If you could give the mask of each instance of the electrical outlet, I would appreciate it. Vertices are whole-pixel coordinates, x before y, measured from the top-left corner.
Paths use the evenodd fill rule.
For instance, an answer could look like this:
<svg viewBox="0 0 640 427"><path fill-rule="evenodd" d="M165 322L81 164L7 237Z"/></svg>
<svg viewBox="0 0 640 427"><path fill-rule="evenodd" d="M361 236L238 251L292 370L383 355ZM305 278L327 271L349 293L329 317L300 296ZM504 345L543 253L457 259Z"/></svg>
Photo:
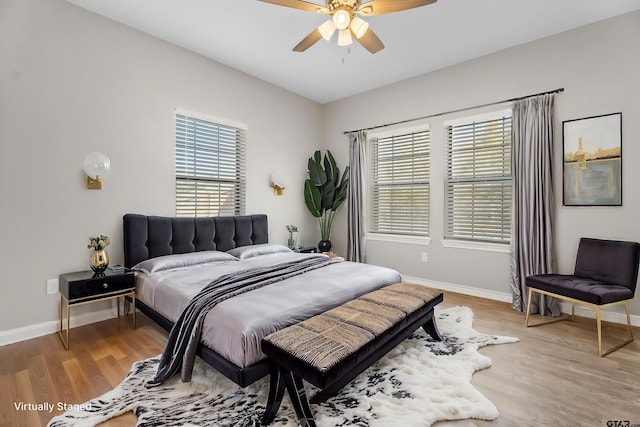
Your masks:
<svg viewBox="0 0 640 427"><path fill-rule="evenodd" d="M49 294L55 294L59 292L59 280L58 278L54 278L52 279L48 279L46 282L46 293Z"/></svg>
<svg viewBox="0 0 640 427"><path fill-rule="evenodd" d="M426 252L422 252L421 255L421 261L426 263L427 261L428 263L428 253Z"/></svg>

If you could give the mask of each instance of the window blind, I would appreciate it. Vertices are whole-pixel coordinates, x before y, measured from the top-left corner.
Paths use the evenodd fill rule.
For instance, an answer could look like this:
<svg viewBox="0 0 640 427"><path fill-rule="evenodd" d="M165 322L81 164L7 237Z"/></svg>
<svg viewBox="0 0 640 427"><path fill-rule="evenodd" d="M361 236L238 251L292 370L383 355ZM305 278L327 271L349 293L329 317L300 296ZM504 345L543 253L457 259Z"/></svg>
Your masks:
<svg viewBox="0 0 640 427"><path fill-rule="evenodd" d="M445 237L451 238L506 243L510 242L512 188L511 167L511 117L502 117L486 121L465 123L446 127L446 224Z"/></svg>
<svg viewBox="0 0 640 427"><path fill-rule="evenodd" d="M176 113L176 216L211 216L240 215L244 213L245 205L245 146L246 130L241 128L212 122Z"/></svg>
<svg viewBox="0 0 640 427"><path fill-rule="evenodd" d="M429 236L429 219L430 139L428 130L373 139L372 173L370 202L371 218L369 231L373 233L424 236Z"/></svg>

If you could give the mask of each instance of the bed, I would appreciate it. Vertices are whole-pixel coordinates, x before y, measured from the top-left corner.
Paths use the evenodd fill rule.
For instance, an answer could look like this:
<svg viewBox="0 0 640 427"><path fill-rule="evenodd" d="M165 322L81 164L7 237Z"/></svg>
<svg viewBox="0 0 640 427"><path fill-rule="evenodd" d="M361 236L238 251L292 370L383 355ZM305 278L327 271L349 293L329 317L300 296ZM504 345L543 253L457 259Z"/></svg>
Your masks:
<svg viewBox="0 0 640 427"><path fill-rule="evenodd" d="M169 331L190 299L212 279L252 268L257 268L310 257L321 257L325 255L296 253L281 245L268 243L268 221L266 215L202 218L177 218L126 214L123 219L125 267L136 268L137 308L165 329ZM345 261L338 262L286 279L224 301L207 314L198 353L202 359L240 386L244 387L269 374L268 365L260 347L260 340L270 333L325 311L371 291L400 281L399 273L387 268Z"/></svg>

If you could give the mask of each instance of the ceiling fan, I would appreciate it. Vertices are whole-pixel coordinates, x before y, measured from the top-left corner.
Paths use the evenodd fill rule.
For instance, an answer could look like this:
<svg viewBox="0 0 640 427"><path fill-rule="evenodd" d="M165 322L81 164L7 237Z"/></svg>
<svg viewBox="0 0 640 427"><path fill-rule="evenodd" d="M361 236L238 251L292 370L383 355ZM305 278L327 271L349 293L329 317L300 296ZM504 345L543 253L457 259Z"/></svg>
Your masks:
<svg viewBox="0 0 640 427"><path fill-rule="evenodd" d="M338 45L345 46L352 44L354 35L358 42L370 52L374 54L383 49L384 45L375 33L369 28L369 24L357 15L366 16L371 16L391 13L423 6L434 3L438 0L374 0L363 2L359 0L325 0L325 7L317 4L302 0L258 0L263 2L332 16L297 44L292 51L303 52L322 38L328 41L338 29Z"/></svg>

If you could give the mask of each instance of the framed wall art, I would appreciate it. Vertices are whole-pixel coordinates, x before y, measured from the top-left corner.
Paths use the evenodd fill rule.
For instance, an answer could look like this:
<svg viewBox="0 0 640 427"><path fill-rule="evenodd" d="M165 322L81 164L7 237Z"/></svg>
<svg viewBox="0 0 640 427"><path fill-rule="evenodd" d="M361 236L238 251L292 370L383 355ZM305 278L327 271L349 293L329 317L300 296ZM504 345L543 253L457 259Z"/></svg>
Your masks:
<svg viewBox="0 0 640 427"><path fill-rule="evenodd" d="M622 113L612 113L603 115L563 121L563 206L622 206Z"/></svg>

